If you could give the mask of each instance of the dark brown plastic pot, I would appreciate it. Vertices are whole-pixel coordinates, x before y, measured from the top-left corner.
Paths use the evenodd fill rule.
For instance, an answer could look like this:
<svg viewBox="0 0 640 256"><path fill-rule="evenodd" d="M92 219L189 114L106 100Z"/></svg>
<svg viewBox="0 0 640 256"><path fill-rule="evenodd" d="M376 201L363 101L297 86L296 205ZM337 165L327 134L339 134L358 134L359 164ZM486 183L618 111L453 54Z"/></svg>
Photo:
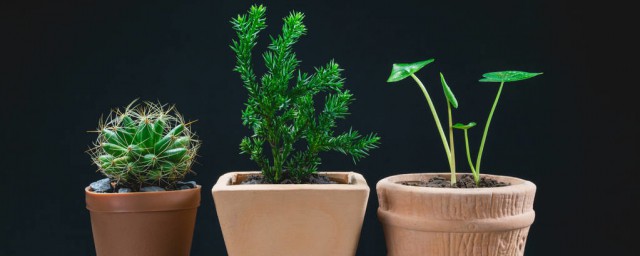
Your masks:
<svg viewBox="0 0 640 256"><path fill-rule="evenodd" d="M197 208L200 204L200 196L201 186L191 189L172 191L125 193L97 193L90 191L89 187L85 188L86 200L86 207L90 212L94 240L97 256L185 256L189 255L195 223Z"/></svg>

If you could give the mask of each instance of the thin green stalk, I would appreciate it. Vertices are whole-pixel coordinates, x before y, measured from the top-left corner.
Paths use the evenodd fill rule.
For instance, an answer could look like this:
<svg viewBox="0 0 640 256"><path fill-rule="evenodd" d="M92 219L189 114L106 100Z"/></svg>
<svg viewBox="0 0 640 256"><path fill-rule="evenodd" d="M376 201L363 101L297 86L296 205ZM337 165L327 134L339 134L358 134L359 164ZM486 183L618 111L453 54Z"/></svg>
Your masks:
<svg viewBox="0 0 640 256"><path fill-rule="evenodd" d="M454 142L453 129L452 114L451 105L448 101L447 104L448 110L449 132L449 137L450 155L449 164L450 162L451 180L451 184L455 184L456 182L456 174L455 157Z"/></svg>
<svg viewBox="0 0 640 256"><path fill-rule="evenodd" d="M272 136L272 137L274 141L270 142L271 146L272 154L274 162L273 164L274 174L274 179L277 184L280 181L281 177L283 161L282 156L280 141L277 137L278 136Z"/></svg>
<svg viewBox="0 0 640 256"><path fill-rule="evenodd" d="M411 74L411 76L417 83L421 89L426 99L431 111L438 129L441 139L443 143L448 160L451 162L451 154L450 149L438 116L434 106L428 93L425 87L419 79L413 74Z"/></svg>
<svg viewBox="0 0 640 256"><path fill-rule="evenodd" d="M273 145L272 148L271 148L274 161L273 168L274 175L274 179L275 183L279 182L280 178L280 172L281 168L278 151Z"/></svg>
<svg viewBox="0 0 640 256"><path fill-rule="evenodd" d="M495 99L487 120L484 131L480 146L476 163L476 171L480 173L480 168L482 155L486 139L490 125L493 115L500 97L504 84L504 82L501 82L500 86ZM479 176L476 180L477 183L479 178Z"/></svg>
<svg viewBox="0 0 640 256"><path fill-rule="evenodd" d="M471 159L470 149L469 145L468 132L466 128L464 131L465 142L466 148L466 153L468 161L471 171L474 176L474 180L479 180L479 174L475 169L473 163Z"/></svg>

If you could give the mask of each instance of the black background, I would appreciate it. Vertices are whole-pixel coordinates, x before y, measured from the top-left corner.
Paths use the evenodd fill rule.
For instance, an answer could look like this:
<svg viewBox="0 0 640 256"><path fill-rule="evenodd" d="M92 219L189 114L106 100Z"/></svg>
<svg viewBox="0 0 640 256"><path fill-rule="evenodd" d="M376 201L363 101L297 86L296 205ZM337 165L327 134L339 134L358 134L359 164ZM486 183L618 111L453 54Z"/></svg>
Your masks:
<svg viewBox="0 0 640 256"><path fill-rule="evenodd" d="M633 73L634 65L621 65L619 60L632 59L623 35L636 32L628 26L633 19L621 5L614 10L595 5L558 1L397 1L376 2L364 1L272 1L266 4L268 29L263 33L255 57L265 50L267 34L278 34L283 18L291 9L305 12L309 33L294 47L306 72L333 59L345 69L346 85L356 96L349 118L339 124L343 130L351 126L363 132L376 131L382 138L382 146L354 167L349 158L336 153L323 154L322 170L354 170L363 174L372 188L357 255L385 255L384 237L375 213L378 205L374 187L379 178L401 173L447 171L448 167L433 120L420 91L411 80L389 85L386 81L392 63L436 58L436 62L416 74L426 83L443 118L445 109L437 74L443 71L461 104L453 116L457 120L484 123L498 86L476 82L484 72L512 69L546 73L534 79L506 85L493 122L483 160L484 172L519 177L533 181L538 187L535 205L537 216L529 234L526 255L625 255L634 246L632 236L622 235L638 225L628 216L636 216L638 190L630 179L639 171L632 163L637 157L637 108L629 89L634 85L623 76ZM247 10L250 2L181 1L152 3L99 1L2 4L2 85L0 93L1 118L2 232L0 255L95 255L88 212L85 208L83 187L100 178L85 151L96 137L87 131L95 129L100 116L137 98L174 104L190 120L199 120L193 126L203 143L193 179L204 186L191 255L225 255L225 248L209 190L220 175L228 171L256 169L256 165L238 151L239 140L250 133L239 121L246 93L237 74L233 72L234 56L228 46L234 35L228 19ZM459 167L466 169L461 135L457 141ZM472 148L477 148L482 128L471 131Z"/></svg>

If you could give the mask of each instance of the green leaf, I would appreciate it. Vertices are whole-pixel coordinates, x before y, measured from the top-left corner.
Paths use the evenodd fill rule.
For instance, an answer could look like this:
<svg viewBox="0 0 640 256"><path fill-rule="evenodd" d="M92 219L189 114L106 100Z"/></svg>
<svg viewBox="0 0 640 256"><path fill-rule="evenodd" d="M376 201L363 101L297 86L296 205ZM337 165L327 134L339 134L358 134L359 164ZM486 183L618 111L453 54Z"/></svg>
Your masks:
<svg viewBox="0 0 640 256"><path fill-rule="evenodd" d="M483 74L483 78L478 81L483 82L513 82L528 79L542 74L544 73L532 73L520 71L501 71L499 72L492 72Z"/></svg>
<svg viewBox="0 0 640 256"><path fill-rule="evenodd" d="M412 63L394 63L392 69L391 73L387 81L388 82L396 82L402 80L407 77L408 77L434 61L434 59L428 59L428 60Z"/></svg>
<svg viewBox="0 0 640 256"><path fill-rule="evenodd" d="M446 82L444 77L442 73L440 73L441 82L443 87L444 93L446 97L449 102L454 108L458 108L458 103L456 98L452 91Z"/></svg>
<svg viewBox="0 0 640 256"><path fill-rule="evenodd" d="M455 125L451 126L456 129L466 130L471 128L477 125L476 124L475 122L471 122L467 124L457 123Z"/></svg>

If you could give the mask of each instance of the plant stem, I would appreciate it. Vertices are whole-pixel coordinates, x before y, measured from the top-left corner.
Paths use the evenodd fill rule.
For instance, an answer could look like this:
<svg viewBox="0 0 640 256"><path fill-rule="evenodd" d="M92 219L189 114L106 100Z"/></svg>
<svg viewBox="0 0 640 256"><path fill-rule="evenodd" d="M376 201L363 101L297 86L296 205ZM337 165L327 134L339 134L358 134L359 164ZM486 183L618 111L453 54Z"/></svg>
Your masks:
<svg viewBox="0 0 640 256"><path fill-rule="evenodd" d="M450 155L449 164L450 162L451 180L451 184L455 184L456 182L456 175L455 156L454 143L453 130L452 115L451 104L447 101L448 112L449 130L449 137Z"/></svg>
<svg viewBox="0 0 640 256"><path fill-rule="evenodd" d="M421 89L426 99L431 111L438 129L441 139L443 143L448 160L451 161L451 154L449 146L442 127L438 116L434 106L428 93L426 89L420 80L413 74L411 74L411 76L417 83Z"/></svg>
<svg viewBox="0 0 640 256"><path fill-rule="evenodd" d="M492 118L498 102L505 82L501 82L500 86L495 99L487 120L484 131L480 146L476 163L476 172L479 174L480 172L481 160L484 147L486 139ZM477 178L476 183L479 182L479 175L478 176L478 180Z"/></svg>
<svg viewBox="0 0 640 256"><path fill-rule="evenodd" d="M274 176L274 182L277 183L279 182L280 178L280 168L279 153L276 147L272 147L271 149L274 160L273 168Z"/></svg>
<svg viewBox="0 0 640 256"><path fill-rule="evenodd" d="M477 173L474 167L473 163L471 159L470 149L469 145L468 132L466 128L464 131L466 150L466 151L468 162L473 175L474 175L474 180L479 180L479 173Z"/></svg>

